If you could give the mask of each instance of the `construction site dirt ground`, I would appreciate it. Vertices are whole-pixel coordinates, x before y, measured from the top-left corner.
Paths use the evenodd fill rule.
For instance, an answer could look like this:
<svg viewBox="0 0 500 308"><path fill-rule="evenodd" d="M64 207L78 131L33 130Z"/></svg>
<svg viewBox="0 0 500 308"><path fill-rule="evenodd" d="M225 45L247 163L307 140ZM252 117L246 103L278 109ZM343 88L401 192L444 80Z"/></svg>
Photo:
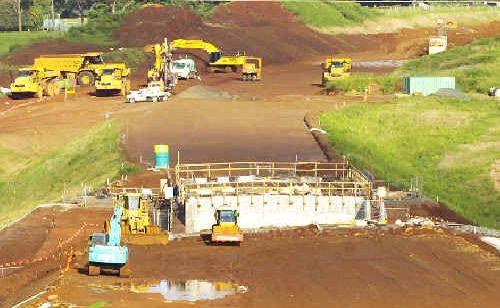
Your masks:
<svg viewBox="0 0 500 308"><path fill-rule="evenodd" d="M409 307L428 305L443 307L499 307L500 258L496 252L480 244L476 237L469 238L438 231L405 231L336 229L319 233L312 228L247 236L241 247L207 246L199 237L170 242L167 246L130 246L133 278L123 279L112 276L88 277L83 272L88 233L101 230L102 222L110 215L110 209L90 208L40 208L0 233L0 263L50 256L58 251L58 243L76 232L86 223L85 231L72 240L77 263L59 280L59 269L65 267L65 260L37 261L0 278L0 306L9 307L50 286L55 286L31 304L44 303L49 294L57 294L60 302L84 305L104 301L117 307L158 306L166 305L160 295L129 292L131 284L156 284L162 279L183 281L193 279L238 283L248 287L248 292L217 300L200 302L198 306L227 307L253 307L296 306L317 307L342 306ZM304 124L304 114L340 108L361 101L361 97L324 96L320 88L320 61L328 54L323 54L326 43L306 57L284 64L275 54L276 64L264 64L263 81L254 83L240 81L238 74L202 74L202 80L181 81L175 96L166 103L125 104L122 97L96 98L90 89L80 89L65 102L62 95L42 102L36 99L16 101L0 97L0 145L13 151L41 155L83 133L91 127L108 120L115 120L121 124L123 152L132 163L143 162L143 168L153 161L153 145L167 143L171 147L172 162L176 162L178 150L182 162L242 161L255 160L266 161L325 160L321 150ZM369 36L344 37L346 52L356 62L402 59L418 55L430 31L417 30L396 34ZM129 186L157 187L163 174L144 171L130 178ZM46 53L54 51L42 43L36 51L23 50L6 61L12 64L28 61L40 50ZM499 22L471 29L476 37L498 34ZM376 73L392 69L375 65L357 69ZM459 44L473 39L465 30L456 35ZM391 96L371 96L369 103L389 102ZM135 88L144 82L143 75L132 80ZM430 216L441 211L426 208L424 212ZM78 46L70 45L64 51L81 50ZM189 306L184 303L170 303L171 306Z"/></svg>
<svg viewBox="0 0 500 308"><path fill-rule="evenodd" d="M158 292L148 291L148 287L157 284L162 280L185 281L194 279L218 282L231 282L245 287L246 292L211 301L202 301L195 303L171 302L166 306L179 307L191 306L226 307L328 307L364 306L379 307L419 307L426 305L441 307L497 307L500 301L497 291L500 284L500 260L497 254L488 251L462 237L442 230L391 229L324 229L319 231L313 227L294 230L248 235L241 247L208 245L198 237L169 242L167 245L145 246L129 246L131 253L130 263L133 273L132 278L124 279L109 274L91 278L84 273L85 255L77 257L71 269L58 279L57 271L48 279L32 284L18 292L13 298L33 294L49 285L49 291L30 303L35 306L45 303L49 297L57 303L83 305L104 302L113 307L164 306L168 302ZM8 299L5 304L16 303Z"/></svg>
<svg viewBox="0 0 500 308"><path fill-rule="evenodd" d="M86 284L113 285L117 283L145 282L156 283L161 279L205 279L219 281L233 281L249 287L248 292L225 299L200 304L215 306L339 306L372 304L378 306L394 306L439 303L446 306L456 303L466 306L495 306L500 300L493 290L498 287L498 257L456 236L438 234L422 236L382 235L374 230L363 236L327 234L318 236L308 233L302 236L299 231L293 233L251 236L241 247L211 247L198 240L173 241L166 246L131 246L131 264L134 271L134 279L120 279L110 276L91 278L73 269L67 273L62 285L54 291L61 300L77 304L88 304L102 299L116 306L148 304L152 306L165 304L160 296L108 290L95 295ZM181 86L178 95L166 103L123 104L123 98L96 98L89 90L81 89L65 103L62 97L53 98L41 103L33 99L20 102L3 99L0 141L14 148L30 149L35 144L41 144L37 151L44 152L67 141L107 118L121 122L123 147L128 159L136 163L142 157L143 163L152 162L152 148L155 143L169 143L175 162L177 149L181 154L181 161L281 160L324 160L324 156L304 124L304 113L338 108L361 101L361 97L331 97L319 94L317 58L310 58L291 65L279 65L268 67L265 81L258 83L241 83L235 74L213 74ZM0 232L1 261L30 259L57 246L58 237L42 234L71 234L81 225L72 223L77 219L82 222L89 217L94 225L101 225L110 212L91 208L59 215L55 227L66 226L64 231L51 231L46 224L40 224L45 214L38 210L24 220ZM0 280L3 287L0 299L7 307L55 283L62 261L32 264ZM131 178L130 186L157 187L162 174L145 172ZM231 99L205 99L203 89L228 92ZM181 93L197 87L201 95L196 99L183 99ZM75 240L74 245L83 249L88 241L82 236ZM391 97L370 97L373 103L385 101ZM12 243L23 242L22 248Z"/></svg>

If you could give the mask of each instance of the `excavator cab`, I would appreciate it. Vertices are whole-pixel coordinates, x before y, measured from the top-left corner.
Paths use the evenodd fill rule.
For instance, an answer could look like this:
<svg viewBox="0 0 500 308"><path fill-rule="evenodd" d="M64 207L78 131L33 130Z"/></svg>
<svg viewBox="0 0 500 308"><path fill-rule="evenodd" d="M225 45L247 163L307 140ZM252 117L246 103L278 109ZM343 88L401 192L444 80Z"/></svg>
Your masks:
<svg viewBox="0 0 500 308"><path fill-rule="evenodd" d="M216 224L212 226L211 243L234 243L238 245L243 241L243 233L237 224L237 220L239 215L238 211L232 209L223 208L215 210L215 216Z"/></svg>

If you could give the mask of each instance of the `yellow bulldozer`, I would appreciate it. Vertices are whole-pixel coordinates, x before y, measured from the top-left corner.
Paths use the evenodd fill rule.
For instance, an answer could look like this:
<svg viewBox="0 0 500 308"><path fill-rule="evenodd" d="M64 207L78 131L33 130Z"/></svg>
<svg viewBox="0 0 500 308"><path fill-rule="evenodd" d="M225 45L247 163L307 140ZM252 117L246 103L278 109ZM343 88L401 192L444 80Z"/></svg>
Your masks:
<svg viewBox="0 0 500 308"><path fill-rule="evenodd" d="M28 96L33 96L39 98L46 96L51 96L58 95L60 92L59 82L61 76L59 71L55 70L42 69L42 68L35 66L31 66L27 67L19 68L19 75L10 86L11 94L11 98L16 99Z"/></svg>
<svg viewBox="0 0 500 308"><path fill-rule="evenodd" d="M216 244L219 243L233 243L239 245L243 240L243 233L239 226L238 227L237 220L239 215L238 211L233 209L227 208L220 208L215 210L215 214L216 224L212 225L211 238L211 242Z"/></svg>
<svg viewBox="0 0 500 308"><path fill-rule="evenodd" d="M328 82L337 80L345 78L350 76L351 69L351 65L352 61L351 58L342 58L328 57L322 65L323 70L322 73L322 87L326 87Z"/></svg>
<svg viewBox="0 0 500 308"><path fill-rule="evenodd" d="M126 67L125 63L109 63L111 64L106 64L99 70L98 75L99 76L95 83L96 95L103 96L110 95L114 95L118 94L124 96L130 91L130 69Z"/></svg>
<svg viewBox="0 0 500 308"><path fill-rule="evenodd" d="M261 80L262 68L262 58L252 57L245 57L245 60L242 67L242 80L245 81L256 81Z"/></svg>
<svg viewBox="0 0 500 308"><path fill-rule="evenodd" d="M115 207L119 206L122 207L121 228L123 241L134 244L166 244L168 241L168 233L164 233L159 225L153 223L152 218L154 210L158 200L158 195L153 194L152 190L146 189L128 189L116 194L114 199Z"/></svg>

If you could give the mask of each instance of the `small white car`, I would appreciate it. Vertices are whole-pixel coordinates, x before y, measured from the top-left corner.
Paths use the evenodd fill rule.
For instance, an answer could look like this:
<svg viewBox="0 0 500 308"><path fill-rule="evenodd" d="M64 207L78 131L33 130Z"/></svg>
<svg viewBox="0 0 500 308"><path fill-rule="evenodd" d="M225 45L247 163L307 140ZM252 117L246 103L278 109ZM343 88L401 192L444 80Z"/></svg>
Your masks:
<svg viewBox="0 0 500 308"><path fill-rule="evenodd" d="M136 91L132 91L127 95L126 100L127 103L144 102L153 102L166 101L171 94L171 93L163 91L160 86L154 86L150 87L142 88Z"/></svg>

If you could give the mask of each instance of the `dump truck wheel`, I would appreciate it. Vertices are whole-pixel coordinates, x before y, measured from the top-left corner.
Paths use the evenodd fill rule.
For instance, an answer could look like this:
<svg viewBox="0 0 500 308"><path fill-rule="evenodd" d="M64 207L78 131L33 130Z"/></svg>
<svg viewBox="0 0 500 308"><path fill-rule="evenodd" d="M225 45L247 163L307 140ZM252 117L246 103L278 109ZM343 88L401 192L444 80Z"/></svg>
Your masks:
<svg viewBox="0 0 500 308"><path fill-rule="evenodd" d="M59 85L55 82L53 82L54 95L58 95L60 94L60 90Z"/></svg>
<svg viewBox="0 0 500 308"><path fill-rule="evenodd" d="M96 276L100 275L100 267L98 266L89 265L88 268L88 275L91 276Z"/></svg>
<svg viewBox="0 0 500 308"><path fill-rule="evenodd" d="M49 83L47 86L47 93L49 97L53 97L54 95L54 87L52 83Z"/></svg>
<svg viewBox="0 0 500 308"><path fill-rule="evenodd" d="M238 67L236 66L231 66L231 71L233 72L237 72L238 71Z"/></svg>
<svg viewBox="0 0 500 308"><path fill-rule="evenodd" d="M88 87L93 85L94 83L94 76L91 72L87 71L83 71L78 74L78 79L77 77L78 85L79 85L83 87Z"/></svg>

